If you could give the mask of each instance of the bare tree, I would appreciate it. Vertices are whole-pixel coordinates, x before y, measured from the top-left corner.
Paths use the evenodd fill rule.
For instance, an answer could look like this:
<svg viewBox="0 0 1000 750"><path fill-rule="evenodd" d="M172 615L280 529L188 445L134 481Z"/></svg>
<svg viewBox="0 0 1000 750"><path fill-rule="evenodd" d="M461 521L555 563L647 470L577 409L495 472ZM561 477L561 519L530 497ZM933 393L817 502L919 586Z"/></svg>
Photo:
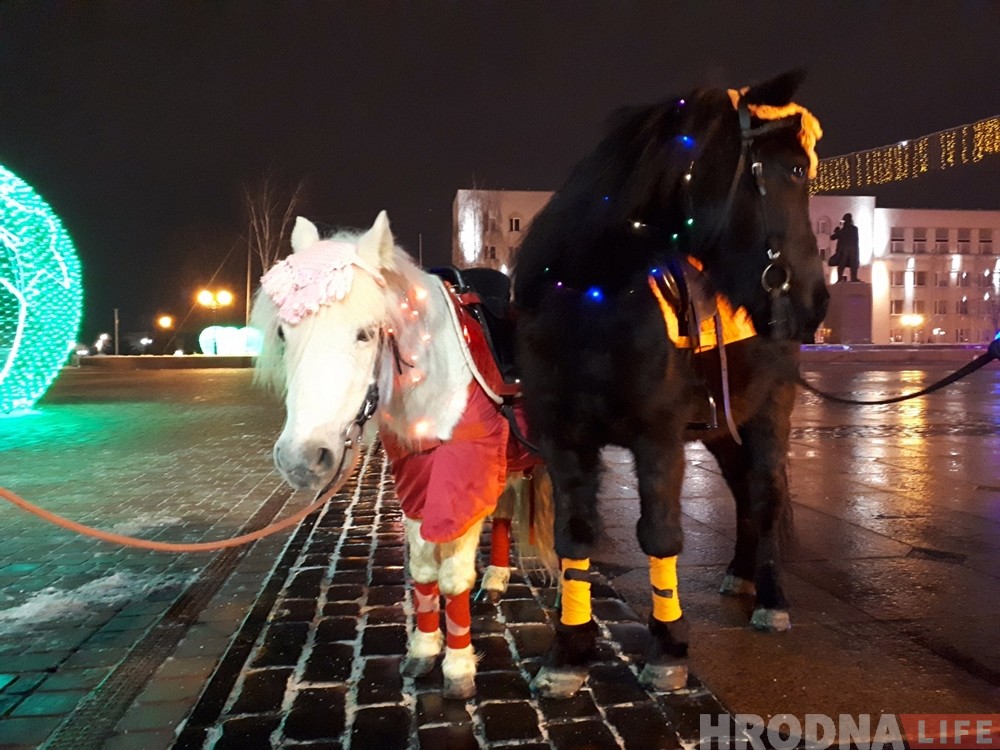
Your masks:
<svg viewBox="0 0 1000 750"><path fill-rule="evenodd" d="M252 258L256 256L262 273L278 261L283 252L297 209L303 198L306 185L301 179L292 189L285 188L269 173L258 184L256 188L244 187L244 202L248 225L246 312L247 323L249 318L253 269Z"/></svg>

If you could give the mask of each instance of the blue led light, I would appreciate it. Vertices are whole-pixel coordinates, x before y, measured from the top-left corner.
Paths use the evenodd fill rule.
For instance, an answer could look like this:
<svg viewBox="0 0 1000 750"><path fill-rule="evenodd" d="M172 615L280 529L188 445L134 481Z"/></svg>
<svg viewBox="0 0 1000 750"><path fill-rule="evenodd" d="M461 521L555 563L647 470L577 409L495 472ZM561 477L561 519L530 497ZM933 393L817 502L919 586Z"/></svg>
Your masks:
<svg viewBox="0 0 1000 750"><path fill-rule="evenodd" d="M682 135L677 137L677 139L684 148L689 149L693 148L695 144L695 140L690 136L686 135Z"/></svg>
<svg viewBox="0 0 1000 750"><path fill-rule="evenodd" d="M603 292L597 287L591 287L586 293L587 296L595 301L603 301Z"/></svg>

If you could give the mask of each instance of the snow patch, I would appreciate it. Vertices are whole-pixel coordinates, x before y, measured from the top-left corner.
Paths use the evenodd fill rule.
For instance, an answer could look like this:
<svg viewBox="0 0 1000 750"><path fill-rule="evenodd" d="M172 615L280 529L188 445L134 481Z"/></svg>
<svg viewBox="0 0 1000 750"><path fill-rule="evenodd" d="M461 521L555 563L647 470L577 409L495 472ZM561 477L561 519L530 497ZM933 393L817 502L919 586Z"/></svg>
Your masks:
<svg viewBox="0 0 1000 750"><path fill-rule="evenodd" d="M111 531L123 535L135 535L143 531L160 527L173 525L181 522L181 518L170 516L166 517L158 515L154 513L141 513L133 518L116 524L111 527Z"/></svg>

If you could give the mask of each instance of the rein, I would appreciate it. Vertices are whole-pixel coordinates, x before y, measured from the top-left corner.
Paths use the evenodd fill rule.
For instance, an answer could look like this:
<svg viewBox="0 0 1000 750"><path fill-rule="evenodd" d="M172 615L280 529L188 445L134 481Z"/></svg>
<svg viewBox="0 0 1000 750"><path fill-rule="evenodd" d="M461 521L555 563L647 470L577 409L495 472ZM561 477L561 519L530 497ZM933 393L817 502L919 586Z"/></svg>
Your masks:
<svg viewBox="0 0 1000 750"><path fill-rule="evenodd" d="M991 343L986 352L956 371L919 391L890 398L869 401L845 398L820 390L812 385L799 373L797 377L797 383L810 392L824 399L838 403L850 405L885 405L902 402L907 400L929 394L945 387L980 369L994 360L1000 360L1000 337Z"/></svg>

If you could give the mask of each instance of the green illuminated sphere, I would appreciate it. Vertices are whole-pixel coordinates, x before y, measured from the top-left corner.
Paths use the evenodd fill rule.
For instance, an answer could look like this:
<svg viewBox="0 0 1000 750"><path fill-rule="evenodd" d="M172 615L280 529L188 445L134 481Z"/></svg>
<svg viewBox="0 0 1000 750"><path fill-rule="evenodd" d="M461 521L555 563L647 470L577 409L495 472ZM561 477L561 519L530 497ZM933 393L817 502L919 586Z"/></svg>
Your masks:
<svg viewBox="0 0 1000 750"><path fill-rule="evenodd" d="M70 237L48 204L27 183L0 165L0 413L29 408L41 397L58 374L76 341L82 310L82 293L80 265Z"/></svg>

